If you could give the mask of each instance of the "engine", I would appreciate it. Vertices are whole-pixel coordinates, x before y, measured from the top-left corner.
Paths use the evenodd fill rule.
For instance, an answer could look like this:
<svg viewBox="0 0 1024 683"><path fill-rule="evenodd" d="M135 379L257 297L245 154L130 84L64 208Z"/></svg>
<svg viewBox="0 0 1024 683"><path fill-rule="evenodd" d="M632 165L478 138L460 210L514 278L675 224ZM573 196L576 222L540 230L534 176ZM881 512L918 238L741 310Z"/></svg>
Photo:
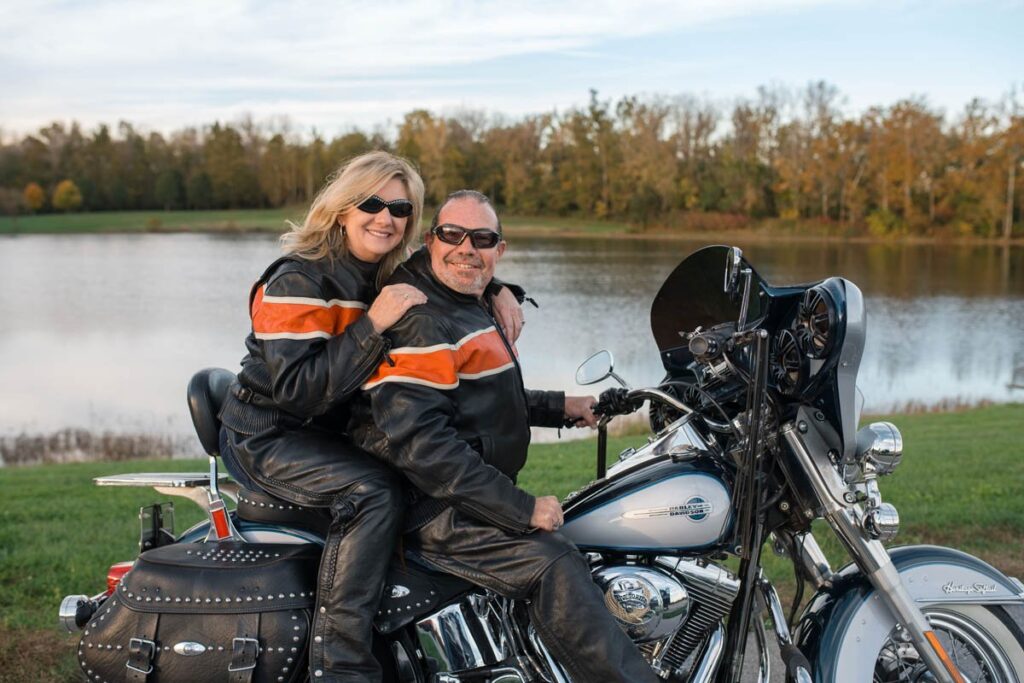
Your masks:
<svg viewBox="0 0 1024 683"><path fill-rule="evenodd" d="M594 573L595 581L604 593L605 603L622 628L637 644L656 672L667 677L684 673L687 661L727 614L739 590L739 581L726 570L713 564L703 565L693 560L659 556L652 567L624 564L600 566Z"/></svg>
<svg viewBox="0 0 1024 683"><path fill-rule="evenodd" d="M701 647L727 614L739 590L739 581L723 568L689 559L657 557L652 565L622 564L600 564L593 571L594 580L603 592L608 609L650 663L654 671L669 681L681 679L702 651ZM532 627L524 604L486 592L472 592L415 622L418 649L429 656L435 682L456 683L485 680L519 683L534 680L550 680L544 671L561 671ZM400 681L418 681L409 663L416 657L413 651L397 641L393 647Z"/></svg>

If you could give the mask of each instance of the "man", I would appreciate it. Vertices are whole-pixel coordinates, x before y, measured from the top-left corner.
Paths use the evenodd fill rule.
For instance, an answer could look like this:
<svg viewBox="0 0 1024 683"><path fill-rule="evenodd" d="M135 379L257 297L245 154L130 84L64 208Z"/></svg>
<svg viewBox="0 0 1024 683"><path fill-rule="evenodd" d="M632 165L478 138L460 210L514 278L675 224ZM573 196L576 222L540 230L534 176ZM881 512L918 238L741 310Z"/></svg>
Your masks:
<svg viewBox="0 0 1024 683"><path fill-rule="evenodd" d="M546 646L576 681L656 681L652 671L606 609L601 592L592 582L588 565L573 544L555 531L562 525L562 510L555 496L534 497L516 486L515 479L526 460L531 425L557 427L566 419L593 426L592 397L524 390L516 353L497 327L483 296L505 247L498 218L488 197L465 189L449 196L436 214L425 246L394 273L391 283L409 283L427 295L427 302L410 310L388 333L393 343L388 357L365 385L352 422L355 441L402 472L417 490L407 521L411 531L407 544L428 564L514 599L529 599L532 622Z"/></svg>

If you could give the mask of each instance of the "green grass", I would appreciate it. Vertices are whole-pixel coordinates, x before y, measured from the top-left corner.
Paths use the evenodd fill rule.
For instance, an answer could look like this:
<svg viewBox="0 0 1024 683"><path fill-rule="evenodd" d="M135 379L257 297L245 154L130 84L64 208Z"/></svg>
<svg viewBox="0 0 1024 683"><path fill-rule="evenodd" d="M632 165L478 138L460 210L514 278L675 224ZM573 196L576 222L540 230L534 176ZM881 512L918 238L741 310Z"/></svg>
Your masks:
<svg viewBox="0 0 1024 683"><path fill-rule="evenodd" d="M206 461L158 461L88 463L0 469L0 681L67 680L74 668L69 657L74 638L58 634L54 620L61 597L71 593L94 594L102 589L109 564L135 558L139 527L138 507L166 499L150 489L94 488L91 477L122 472L205 470ZM952 545L979 556L1012 575L1024 576L1024 404L983 407L954 413L892 416L905 438L904 462L897 472L881 481L883 497L898 507L904 524L898 542ZM533 493L563 495L594 478L595 439L535 445L519 483ZM766 552L767 572L779 581L784 596L791 593L790 565ZM191 502L176 498L177 530L182 530L201 517ZM818 535L835 566L846 563L841 550L824 527ZM610 459L627 446L644 442L642 435L610 438Z"/></svg>

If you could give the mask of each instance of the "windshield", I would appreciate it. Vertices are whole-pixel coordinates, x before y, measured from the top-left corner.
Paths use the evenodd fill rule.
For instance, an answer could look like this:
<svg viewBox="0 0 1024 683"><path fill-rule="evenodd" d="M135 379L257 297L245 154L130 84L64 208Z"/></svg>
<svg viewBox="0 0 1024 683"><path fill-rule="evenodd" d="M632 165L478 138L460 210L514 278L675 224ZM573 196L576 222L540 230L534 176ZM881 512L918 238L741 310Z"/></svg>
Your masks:
<svg viewBox="0 0 1024 683"><path fill-rule="evenodd" d="M684 259L666 279L655 298L651 310L651 328L657 345L662 354L687 345L682 335L700 326L706 329L725 323L738 323L741 311L741 300L746 278L742 275L738 278L735 291L731 293L724 291L727 267L732 253L730 248L725 246L711 246L699 250ZM752 279L747 316L748 324L759 319L763 314L762 280L746 260L742 258L741 269L750 269Z"/></svg>

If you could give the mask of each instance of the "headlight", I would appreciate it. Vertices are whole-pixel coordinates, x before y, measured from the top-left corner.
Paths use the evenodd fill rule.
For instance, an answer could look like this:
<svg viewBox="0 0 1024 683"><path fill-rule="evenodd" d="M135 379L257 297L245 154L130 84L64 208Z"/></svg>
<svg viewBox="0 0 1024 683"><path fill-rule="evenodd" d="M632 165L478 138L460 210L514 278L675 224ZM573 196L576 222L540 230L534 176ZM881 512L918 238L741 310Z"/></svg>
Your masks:
<svg viewBox="0 0 1024 683"><path fill-rule="evenodd" d="M875 422L857 431L856 446L856 460L862 464L871 464L879 476L886 475L894 471L901 461L903 446L902 436L896 426L889 422Z"/></svg>

